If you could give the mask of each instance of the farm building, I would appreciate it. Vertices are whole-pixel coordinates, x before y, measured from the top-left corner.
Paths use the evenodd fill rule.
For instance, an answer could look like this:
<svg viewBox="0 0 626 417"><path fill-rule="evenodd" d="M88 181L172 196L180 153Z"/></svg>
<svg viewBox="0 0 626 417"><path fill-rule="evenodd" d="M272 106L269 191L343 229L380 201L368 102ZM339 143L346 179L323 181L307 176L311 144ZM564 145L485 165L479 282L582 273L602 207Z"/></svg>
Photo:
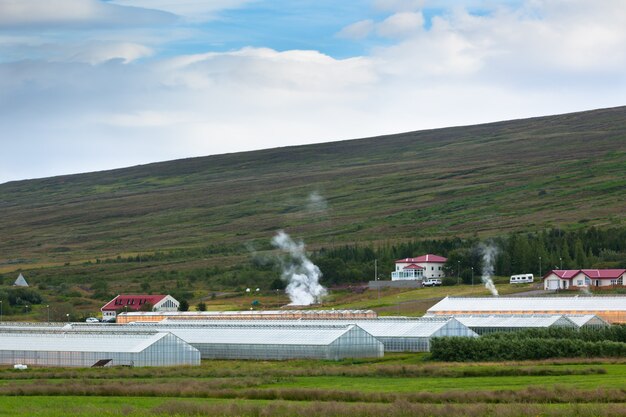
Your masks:
<svg viewBox="0 0 626 417"><path fill-rule="evenodd" d="M141 294L137 295L119 295L105 305L101 308L103 320L110 320L115 318L119 312L145 310L143 311L168 312L176 312L181 304L175 299L169 295L152 295Z"/></svg>
<svg viewBox="0 0 626 417"><path fill-rule="evenodd" d="M626 269L581 269L579 270L552 270L543 276L544 290L571 289L598 287L626 286Z"/></svg>
<svg viewBox="0 0 626 417"><path fill-rule="evenodd" d="M200 364L200 352L179 338L168 332L132 332L70 331L58 329L30 328L26 327L20 328L0 328L0 364L21 364L51 367L137 366L175 366Z"/></svg>
<svg viewBox="0 0 626 417"><path fill-rule="evenodd" d="M610 323L626 323L626 296L574 296L572 297L446 297L427 311L428 315L446 316L469 315L489 315L508 314L513 315L522 314L531 315L536 314L569 315L595 315Z"/></svg>
<svg viewBox="0 0 626 417"><path fill-rule="evenodd" d="M419 318L403 318L349 320L293 321L280 321L262 322L277 329L286 329L304 326L322 326L326 325L341 326L356 325L383 343L385 351L392 352L406 351L419 352L425 352L430 350L430 342L433 337L453 336L474 337L478 335L454 319L437 317L425 319ZM202 350L199 346L193 343L193 339L186 339L187 335L170 326L184 326L197 329L221 324L217 321L200 321L187 324L183 321L176 321L168 319L152 326L160 331L170 331ZM233 321L228 323L239 326L254 326L259 323L255 321Z"/></svg>
<svg viewBox="0 0 626 417"><path fill-rule="evenodd" d="M470 315L466 316L460 315L455 315L454 318L464 325L480 335L498 332L507 332L541 328L565 327L567 328L578 329L579 327L575 322L562 315Z"/></svg>
<svg viewBox="0 0 626 417"><path fill-rule="evenodd" d="M262 311L226 311L222 312L208 311L201 312L197 311L189 312L135 312L121 313L117 319L117 323L148 322L159 322L166 319L185 320L322 320L345 319L370 318L377 318L377 313L371 310L264 310Z"/></svg>
<svg viewBox="0 0 626 417"><path fill-rule="evenodd" d="M403 280L420 280L430 278L440 278L445 276L443 267L448 258L431 254L427 254L414 258L406 258L395 261L395 271L392 272L391 277L392 281Z"/></svg>

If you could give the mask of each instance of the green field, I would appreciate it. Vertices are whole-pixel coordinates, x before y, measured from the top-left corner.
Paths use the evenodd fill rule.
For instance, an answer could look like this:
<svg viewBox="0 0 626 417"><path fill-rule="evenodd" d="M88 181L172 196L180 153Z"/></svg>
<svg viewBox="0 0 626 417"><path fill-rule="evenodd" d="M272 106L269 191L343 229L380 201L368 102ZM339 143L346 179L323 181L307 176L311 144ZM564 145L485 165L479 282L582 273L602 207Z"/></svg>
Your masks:
<svg viewBox="0 0 626 417"><path fill-rule="evenodd" d="M626 411L626 363L623 359L612 361L570 360L492 364L446 364L429 362L425 354L389 354L384 359L334 362L301 360L281 362L227 361L206 361L198 368L114 369L30 369L22 372L0 368L0 415L12 416L167 415L282 416L439 415L444 416L503 415L507 416L540 415L576 416L621 415Z"/></svg>

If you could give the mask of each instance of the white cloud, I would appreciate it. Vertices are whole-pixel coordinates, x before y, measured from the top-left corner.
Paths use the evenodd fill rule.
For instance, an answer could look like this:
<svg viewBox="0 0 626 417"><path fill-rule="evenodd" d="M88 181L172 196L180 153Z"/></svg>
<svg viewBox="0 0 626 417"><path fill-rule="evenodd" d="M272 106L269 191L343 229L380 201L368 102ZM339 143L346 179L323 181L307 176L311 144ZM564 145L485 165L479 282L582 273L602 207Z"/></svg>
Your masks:
<svg viewBox="0 0 626 417"><path fill-rule="evenodd" d="M424 0L375 0L374 3L375 7L381 10L396 12L400 12L413 11L420 9L424 6Z"/></svg>
<svg viewBox="0 0 626 417"><path fill-rule="evenodd" d="M343 28L338 34L339 37L351 39L363 39L370 35L373 30L375 26L374 21L370 19L359 21L349 25Z"/></svg>
<svg viewBox="0 0 626 417"><path fill-rule="evenodd" d="M119 6L96 0L0 0L0 28L41 27L54 27L66 29L73 28L91 28L105 26L139 26L159 24L174 21L174 16L166 12Z"/></svg>
<svg viewBox="0 0 626 417"><path fill-rule="evenodd" d="M364 56L338 60L319 52L297 50L279 51L268 48L242 48L236 50L143 59L159 47L148 43L117 40L89 40L71 45L37 45L42 49L57 49L42 58L0 62L0 136L4 150L0 154L0 181L28 176L19 156L29 155L29 168L38 175L82 171L183 157L368 136L453 125L475 123L622 105L626 96L626 10L617 1L589 2L581 0L532 1L521 7L499 7L486 14L475 15L461 9L450 10L434 18L427 28L420 23L420 12L394 11L387 17L354 27L352 39L364 34L390 36ZM0 45L7 45L11 40L0 40Z"/></svg>
<svg viewBox="0 0 626 417"><path fill-rule="evenodd" d="M179 16L183 16L192 21L201 21L210 19L215 17L217 13L223 10L239 8L255 0L112 0L111 3L124 6L137 7L164 11L175 14Z"/></svg>
<svg viewBox="0 0 626 417"><path fill-rule="evenodd" d="M405 37L420 32L423 27L424 19L420 12L400 12L392 15L376 26L376 31L380 36L393 38L398 37Z"/></svg>
<svg viewBox="0 0 626 417"><path fill-rule="evenodd" d="M109 60L118 59L125 63L129 63L138 59L153 55L152 49L143 45L127 42L123 43L109 42L92 42L94 43L85 44L74 47L68 48L66 61L86 62L93 65L102 63Z"/></svg>

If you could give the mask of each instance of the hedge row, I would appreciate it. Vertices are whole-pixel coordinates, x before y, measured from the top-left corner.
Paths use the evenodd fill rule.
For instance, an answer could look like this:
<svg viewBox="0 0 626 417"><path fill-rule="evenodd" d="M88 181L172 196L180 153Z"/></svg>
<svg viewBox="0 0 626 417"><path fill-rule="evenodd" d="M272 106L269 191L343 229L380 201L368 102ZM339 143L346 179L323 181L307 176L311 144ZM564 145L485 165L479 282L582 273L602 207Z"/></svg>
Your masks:
<svg viewBox="0 0 626 417"><path fill-rule="evenodd" d="M579 330L572 328L559 327L540 329L529 329L516 332L504 333L493 333L484 335L481 337L496 339L509 339L513 338L522 339L534 338L547 339L576 339L589 342L610 341L626 343L626 325L612 325L612 326L601 328L583 328Z"/></svg>
<svg viewBox="0 0 626 417"><path fill-rule="evenodd" d="M591 357L621 357L626 356L626 343L603 340L594 342L578 339L554 338L482 337L478 338L456 337L446 337L444 338L433 338L431 345L431 356L433 360L448 361L489 361L512 360L532 360L552 358Z"/></svg>

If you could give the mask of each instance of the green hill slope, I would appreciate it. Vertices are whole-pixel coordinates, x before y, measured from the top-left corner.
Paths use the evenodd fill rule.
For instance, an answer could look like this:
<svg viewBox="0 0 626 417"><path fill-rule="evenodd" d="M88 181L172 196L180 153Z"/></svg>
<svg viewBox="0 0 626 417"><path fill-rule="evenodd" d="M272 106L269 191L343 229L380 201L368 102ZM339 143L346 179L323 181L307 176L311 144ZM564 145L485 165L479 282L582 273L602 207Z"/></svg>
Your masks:
<svg viewBox="0 0 626 417"><path fill-rule="evenodd" d="M213 246L222 252L246 242L265 246L276 230L283 229L315 246L360 241L386 241L406 238L501 234L511 230L538 230L549 226L620 225L624 222L626 175L626 106L564 115L407 133L389 136L172 161L110 171L0 184L0 263L43 264L173 249Z"/></svg>

